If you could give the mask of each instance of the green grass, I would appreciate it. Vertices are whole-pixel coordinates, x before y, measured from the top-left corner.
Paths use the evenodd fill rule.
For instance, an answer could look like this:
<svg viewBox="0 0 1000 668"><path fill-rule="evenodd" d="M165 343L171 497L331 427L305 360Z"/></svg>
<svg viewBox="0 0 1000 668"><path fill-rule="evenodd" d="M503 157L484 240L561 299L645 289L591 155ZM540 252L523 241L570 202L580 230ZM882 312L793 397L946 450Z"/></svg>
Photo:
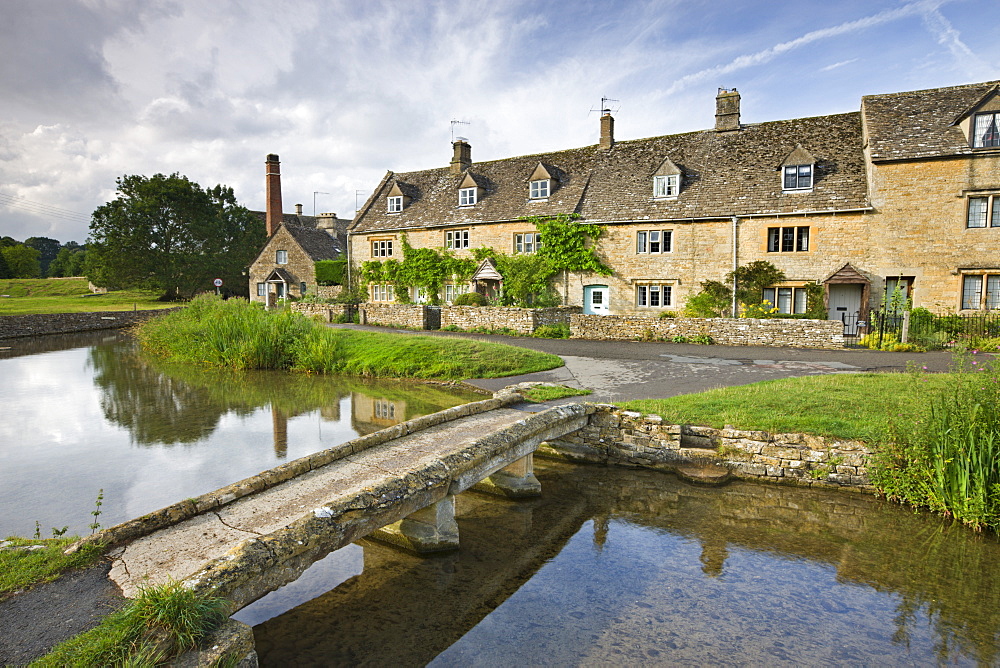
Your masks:
<svg viewBox="0 0 1000 668"><path fill-rule="evenodd" d="M290 311L265 311L257 305L237 300L222 301L210 295L193 300L188 308L155 319L139 327L138 336L143 348L168 360L239 369L284 369L310 373L331 373L373 377L439 379L510 376L555 368L563 364L557 356L505 345L464 339L331 329Z"/></svg>
<svg viewBox="0 0 1000 668"><path fill-rule="evenodd" d="M533 387L523 393L526 398L533 402L540 403L572 396L582 396L591 394L593 392L588 389L573 388L561 385L545 385Z"/></svg>
<svg viewBox="0 0 1000 668"><path fill-rule="evenodd" d="M19 315L105 311L144 310L165 308L172 305L156 300L160 293L137 290L125 290L96 295L89 291L87 278L52 278L48 279L0 279L0 295L9 295L9 298L0 296L0 315Z"/></svg>
<svg viewBox="0 0 1000 668"><path fill-rule="evenodd" d="M225 620L229 603L222 599L200 596L176 583L143 589L138 597L123 608L110 614L97 627L63 642L31 666L72 666L157 665L196 645L199 640Z"/></svg>
<svg viewBox="0 0 1000 668"><path fill-rule="evenodd" d="M639 400L620 403L623 408L662 416L666 422L711 426L721 428L728 424L747 430L763 430L775 433L800 432L846 439L875 440L884 437L893 421L920 412L928 399L954 382L952 374L891 374L840 374L775 380L662 399Z"/></svg>
<svg viewBox="0 0 1000 668"><path fill-rule="evenodd" d="M63 555L63 550L78 539L78 537L66 537L47 539L31 539L11 537L6 540L12 546L43 545L45 549L31 550L16 550L4 549L0 550L0 599L5 594L36 584L53 580L66 570L88 566L99 558L103 551L100 546L88 546L71 555Z"/></svg>

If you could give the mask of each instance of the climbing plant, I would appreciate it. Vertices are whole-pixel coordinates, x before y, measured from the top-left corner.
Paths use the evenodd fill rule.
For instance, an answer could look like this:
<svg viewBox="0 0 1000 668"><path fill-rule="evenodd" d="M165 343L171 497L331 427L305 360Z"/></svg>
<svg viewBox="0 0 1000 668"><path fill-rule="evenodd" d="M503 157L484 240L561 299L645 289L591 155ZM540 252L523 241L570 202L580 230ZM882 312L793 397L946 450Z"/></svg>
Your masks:
<svg viewBox="0 0 1000 668"><path fill-rule="evenodd" d="M366 285L372 283L393 283L397 303L407 303L411 301L409 288L416 287L426 289L429 301L434 304L440 303L440 293L445 280L467 281L476 269L475 260L458 258L448 251L429 248L415 248L409 244L407 236L401 234L402 261L391 259L383 261L373 260L361 263L362 279Z"/></svg>
<svg viewBox="0 0 1000 668"><path fill-rule="evenodd" d="M559 305L559 296L552 288L549 279L557 272L548 260L536 254L510 255L497 251L490 247L480 247L472 251L477 262L490 257L498 271L504 278L502 290L497 299L498 305L537 308Z"/></svg>
<svg viewBox="0 0 1000 668"><path fill-rule="evenodd" d="M561 214L553 216L535 216L525 217L520 220L531 223L539 230L542 242L537 255L547 260L554 271L591 271L600 275L607 276L613 274L612 269L602 262L588 241L596 241L603 232L603 227L595 225L588 225L578 222L579 214Z"/></svg>

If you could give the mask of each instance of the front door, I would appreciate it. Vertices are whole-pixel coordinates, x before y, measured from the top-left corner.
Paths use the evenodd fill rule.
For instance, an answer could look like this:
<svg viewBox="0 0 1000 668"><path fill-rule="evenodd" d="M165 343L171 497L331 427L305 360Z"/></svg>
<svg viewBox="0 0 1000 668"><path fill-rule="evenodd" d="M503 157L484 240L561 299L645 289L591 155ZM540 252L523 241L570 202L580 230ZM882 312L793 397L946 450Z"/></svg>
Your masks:
<svg viewBox="0 0 1000 668"><path fill-rule="evenodd" d="M844 336L856 336L858 332L858 322L860 314L863 286L859 284L829 284L829 311L828 318L832 320L841 320L844 324Z"/></svg>
<svg viewBox="0 0 1000 668"><path fill-rule="evenodd" d="M601 285L595 285L591 286L585 286L584 291L584 314L605 315L610 314L610 307L609 290L607 286Z"/></svg>

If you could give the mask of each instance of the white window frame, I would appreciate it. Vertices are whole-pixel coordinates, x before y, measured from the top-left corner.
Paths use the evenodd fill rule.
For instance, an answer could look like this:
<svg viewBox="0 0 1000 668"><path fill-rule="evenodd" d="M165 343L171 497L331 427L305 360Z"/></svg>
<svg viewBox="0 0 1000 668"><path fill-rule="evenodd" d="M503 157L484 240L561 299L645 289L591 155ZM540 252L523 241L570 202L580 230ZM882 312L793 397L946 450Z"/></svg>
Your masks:
<svg viewBox="0 0 1000 668"><path fill-rule="evenodd" d="M403 209L403 196L388 196L387 199L387 213L400 213Z"/></svg>
<svg viewBox="0 0 1000 668"><path fill-rule="evenodd" d="M550 192L550 179L540 179L529 182L529 199L548 199Z"/></svg>
<svg viewBox="0 0 1000 668"><path fill-rule="evenodd" d="M979 274L967 274L963 275L960 310L1000 310L1000 270L992 273L986 272Z"/></svg>
<svg viewBox="0 0 1000 668"><path fill-rule="evenodd" d="M778 312L784 314L805 314L808 310L808 294L806 286L777 286L763 289L763 301L767 302L773 307L778 308Z"/></svg>
<svg viewBox="0 0 1000 668"><path fill-rule="evenodd" d="M666 308L673 305L672 294L672 285L660 283L643 283L636 286L635 296L636 300L636 306L639 308Z"/></svg>
<svg viewBox="0 0 1000 668"><path fill-rule="evenodd" d="M395 301L395 293L394 286L390 284L372 284L371 288L372 292L372 302L390 302Z"/></svg>
<svg viewBox="0 0 1000 668"><path fill-rule="evenodd" d="M663 254L672 252L672 230L641 230L636 232L636 254Z"/></svg>
<svg viewBox="0 0 1000 668"><path fill-rule="evenodd" d="M977 114L972 118L971 141L972 148L989 148L1000 147L1000 112L987 112Z"/></svg>
<svg viewBox="0 0 1000 668"><path fill-rule="evenodd" d="M766 249L770 253L808 252L810 248L810 226L787 226L783 227L767 227Z"/></svg>
<svg viewBox="0 0 1000 668"><path fill-rule="evenodd" d="M469 248L470 242L470 229L463 229L461 230L449 230L445 232L445 248L454 250Z"/></svg>
<svg viewBox="0 0 1000 668"><path fill-rule="evenodd" d="M477 188L475 187L459 188L459 206L474 206L477 202Z"/></svg>
<svg viewBox="0 0 1000 668"><path fill-rule="evenodd" d="M257 282L257 296L262 297L267 295L267 282Z"/></svg>
<svg viewBox="0 0 1000 668"><path fill-rule="evenodd" d="M1000 195L977 195L968 197L966 221L966 228L973 229L980 229L990 227L1000 227Z"/></svg>
<svg viewBox="0 0 1000 668"><path fill-rule="evenodd" d="M542 242L540 233L518 233L514 235L514 250L515 254L534 254L541 248Z"/></svg>
<svg viewBox="0 0 1000 668"><path fill-rule="evenodd" d="M281 250L276 250L275 255L275 264L288 264L288 251L283 249Z"/></svg>
<svg viewBox="0 0 1000 668"><path fill-rule="evenodd" d="M782 172L782 189L786 192L811 190L813 188L815 168L813 164L801 164L799 165L784 165Z"/></svg>
<svg viewBox="0 0 1000 668"><path fill-rule="evenodd" d="M453 303L456 297L459 293L458 290L458 286L451 284L444 284L444 301L448 304Z"/></svg>
<svg viewBox="0 0 1000 668"><path fill-rule="evenodd" d="M654 176L653 183L653 197L659 199L673 199L677 197L679 193L679 188L680 174L672 175L660 175Z"/></svg>
<svg viewBox="0 0 1000 668"><path fill-rule="evenodd" d="M371 242L371 257L391 257L393 254L393 239L373 239Z"/></svg>

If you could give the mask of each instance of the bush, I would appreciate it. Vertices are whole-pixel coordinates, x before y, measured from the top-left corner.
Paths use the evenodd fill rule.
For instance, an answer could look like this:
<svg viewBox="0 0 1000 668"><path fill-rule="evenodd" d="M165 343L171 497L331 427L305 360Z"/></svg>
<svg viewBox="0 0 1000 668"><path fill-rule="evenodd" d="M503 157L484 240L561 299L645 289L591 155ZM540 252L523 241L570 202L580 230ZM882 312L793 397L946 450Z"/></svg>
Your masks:
<svg viewBox="0 0 1000 668"><path fill-rule="evenodd" d="M659 319L672 319L677 317L677 313L673 311L664 311L659 314Z"/></svg>
<svg viewBox="0 0 1000 668"><path fill-rule="evenodd" d="M532 334L533 337L542 338L559 338L564 339L570 337L570 329L568 325L564 323L558 323L551 325L543 325L535 329L535 330Z"/></svg>
<svg viewBox="0 0 1000 668"><path fill-rule="evenodd" d="M486 297L480 293L474 292L459 294L452 303L457 306L483 306L486 302Z"/></svg>
<svg viewBox="0 0 1000 668"><path fill-rule="evenodd" d="M318 284L323 286L336 285L343 285L347 269L347 260L322 260L315 263L315 277Z"/></svg>

